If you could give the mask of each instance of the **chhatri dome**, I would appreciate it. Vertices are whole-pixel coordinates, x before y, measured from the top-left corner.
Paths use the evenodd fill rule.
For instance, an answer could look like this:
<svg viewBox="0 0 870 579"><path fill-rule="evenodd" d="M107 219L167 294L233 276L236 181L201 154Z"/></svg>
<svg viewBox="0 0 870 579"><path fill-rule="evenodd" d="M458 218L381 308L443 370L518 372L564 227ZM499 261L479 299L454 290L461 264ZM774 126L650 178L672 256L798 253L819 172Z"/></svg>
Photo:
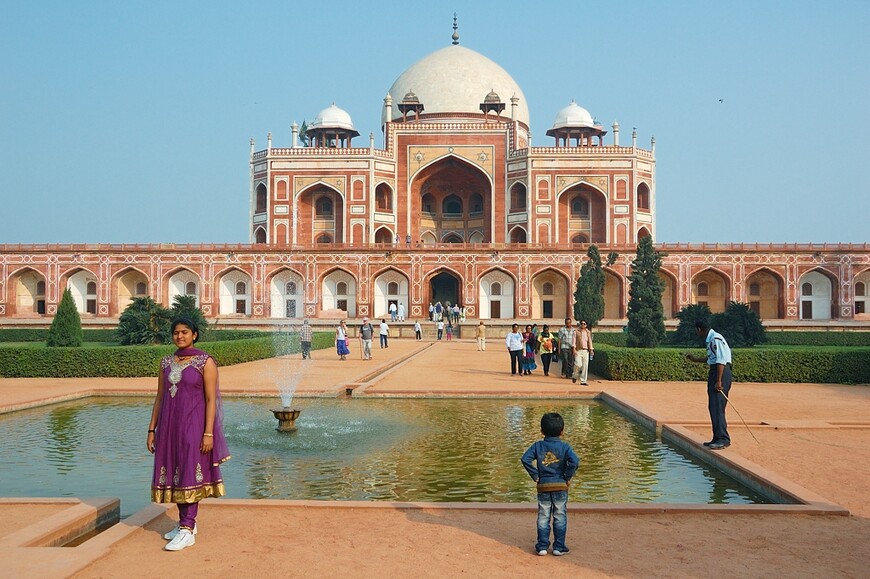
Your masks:
<svg viewBox="0 0 870 579"><path fill-rule="evenodd" d="M346 111L336 106L334 101L331 106L320 111L313 122L308 127L309 130L323 129L341 129L353 132L358 136L359 133L355 130L351 117Z"/></svg>
<svg viewBox="0 0 870 579"><path fill-rule="evenodd" d="M409 93L413 92L425 108L424 114L456 114L461 117L468 113L481 115L480 105L491 92L498 93L508 104L513 96L518 97L517 120L529 126L529 111L525 97L520 87L506 71L490 59L458 44L458 34L454 33L454 44L433 53L418 61L400 75L388 90L393 102L390 120L400 120L403 116L399 108L402 98ZM386 110L382 114L382 122L386 122Z"/></svg>
<svg viewBox="0 0 870 579"><path fill-rule="evenodd" d="M586 127L593 128L595 124L591 115L587 110L577 105L573 99L570 104L558 112L551 130L571 127L572 128Z"/></svg>

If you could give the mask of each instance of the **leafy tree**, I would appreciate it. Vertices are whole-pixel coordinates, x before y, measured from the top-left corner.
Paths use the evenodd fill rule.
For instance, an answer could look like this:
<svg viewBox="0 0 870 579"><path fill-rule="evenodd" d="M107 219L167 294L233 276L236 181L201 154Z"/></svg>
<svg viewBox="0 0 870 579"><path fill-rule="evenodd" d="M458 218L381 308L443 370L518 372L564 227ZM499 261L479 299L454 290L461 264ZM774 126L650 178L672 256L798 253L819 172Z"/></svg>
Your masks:
<svg viewBox="0 0 870 579"><path fill-rule="evenodd" d="M169 332L169 323L172 315L170 310L165 308L147 296L134 298L120 316L117 332L121 345L129 345L133 344L140 345L169 343L170 339Z"/></svg>
<svg viewBox="0 0 870 579"><path fill-rule="evenodd" d="M604 315L604 294L605 274L603 268L611 266L618 257L618 253L612 252L608 255L607 262L603 265L597 245L591 245L587 252L588 260L581 268L580 276L577 281L574 296L574 319L579 320L586 320L589 328L593 328Z"/></svg>
<svg viewBox="0 0 870 579"><path fill-rule="evenodd" d="M632 272L630 276L630 299L628 305L628 329L627 346L634 347L653 348L665 340L664 314L661 300L664 289L664 282L658 275L663 255L653 247L651 235L640 239L635 260L632 263Z"/></svg>
<svg viewBox="0 0 870 579"><path fill-rule="evenodd" d="M189 318L197 324L199 329L199 336L201 339L208 326L206 319L200 308L196 304L196 297L191 295L176 295L170 311L172 319L184 316ZM171 329L167 328L167 336Z"/></svg>
<svg viewBox="0 0 870 579"><path fill-rule="evenodd" d="M748 304L731 301L724 312L712 315L711 325L715 330L723 335L731 347L749 347L767 341L765 330L758 315L750 308Z"/></svg>
<svg viewBox="0 0 870 579"><path fill-rule="evenodd" d="M83 341L80 315L76 309L74 300L71 291L67 288L64 292L56 313L52 321L47 340L47 346L52 347L77 347L81 346Z"/></svg>
<svg viewBox="0 0 870 579"><path fill-rule="evenodd" d="M695 326L696 322L701 321L709 323L712 317L712 313L709 307L705 304L694 304L683 307L675 316L679 321L678 328L671 338L671 342L677 345L698 346L699 342L697 335Z"/></svg>

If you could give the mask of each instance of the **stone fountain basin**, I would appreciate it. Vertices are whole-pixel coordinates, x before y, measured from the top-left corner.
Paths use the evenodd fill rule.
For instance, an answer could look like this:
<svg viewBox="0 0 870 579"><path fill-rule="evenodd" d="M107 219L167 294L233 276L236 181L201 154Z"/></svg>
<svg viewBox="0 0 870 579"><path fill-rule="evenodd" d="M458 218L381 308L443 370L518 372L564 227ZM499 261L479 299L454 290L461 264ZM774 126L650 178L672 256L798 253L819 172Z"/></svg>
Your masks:
<svg viewBox="0 0 870 579"><path fill-rule="evenodd" d="M279 423L277 429L280 432L295 432L297 429L295 422L301 412L300 410L287 407L283 407L285 408L273 409L272 412Z"/></svg>

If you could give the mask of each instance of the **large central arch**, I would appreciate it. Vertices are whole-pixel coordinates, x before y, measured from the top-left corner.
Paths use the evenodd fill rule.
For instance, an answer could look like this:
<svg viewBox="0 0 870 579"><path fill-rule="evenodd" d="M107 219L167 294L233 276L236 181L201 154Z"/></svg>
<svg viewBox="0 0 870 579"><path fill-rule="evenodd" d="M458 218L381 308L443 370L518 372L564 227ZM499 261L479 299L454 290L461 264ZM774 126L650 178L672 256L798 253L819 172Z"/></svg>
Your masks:
<svg viewBox="0 0 870 579"><path fill-rule="evenodd" d="M429 279L429 301L433 304L440 301L442 305L462 303L461 288L460 278L452 272L445 270L441 270L432 275Z"/></svg>
<svg viewBox="0 0 870 579"><path fill-rule="evenodd" d="M411 227L414 237L429 242L468 242L488 243L493 241L492 222L492 185L487 175L480 169L457 157L449 156L432 163L414 176L410 187L411 215L417 222L412 222Z"/></svg>

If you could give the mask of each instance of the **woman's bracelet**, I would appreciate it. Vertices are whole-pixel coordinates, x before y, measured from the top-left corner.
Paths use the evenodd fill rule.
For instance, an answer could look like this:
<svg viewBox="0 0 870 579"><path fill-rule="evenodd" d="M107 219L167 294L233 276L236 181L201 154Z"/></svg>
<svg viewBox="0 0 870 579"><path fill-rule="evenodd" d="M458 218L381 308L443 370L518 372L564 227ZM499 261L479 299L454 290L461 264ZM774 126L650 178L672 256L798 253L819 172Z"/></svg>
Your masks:
<svg viewBox="0 0 870 579"><path fill-rule="evenodd" d="M156 433L156 430L154 429L150 429L149 428L148 433Z"/></svg>
<svg viewBox="0 0 870 579"><path fill-rule="evenodd" d="M204 433L203 436L206 437L213 437L213 434L211 433Z"/></svg>

